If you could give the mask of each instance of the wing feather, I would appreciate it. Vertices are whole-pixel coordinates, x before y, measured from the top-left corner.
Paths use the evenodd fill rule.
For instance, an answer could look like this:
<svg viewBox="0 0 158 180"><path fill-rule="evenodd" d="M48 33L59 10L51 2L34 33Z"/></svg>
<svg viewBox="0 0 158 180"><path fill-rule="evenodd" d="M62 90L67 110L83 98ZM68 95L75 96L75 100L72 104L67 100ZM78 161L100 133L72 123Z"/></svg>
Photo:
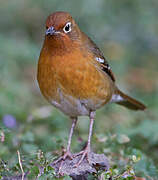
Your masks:
<svg viewBox="0 0 158 180"><path fill-rule="evenodd" d="M101 69L109 75L113 82L114 81L115 83L115 78L110 66L109 65L103 54L94 42L87 36L83 33L84 41L85 44L87 49L91 52L93 52L93 53L95 60L99 62L101 66Z"/></svg>

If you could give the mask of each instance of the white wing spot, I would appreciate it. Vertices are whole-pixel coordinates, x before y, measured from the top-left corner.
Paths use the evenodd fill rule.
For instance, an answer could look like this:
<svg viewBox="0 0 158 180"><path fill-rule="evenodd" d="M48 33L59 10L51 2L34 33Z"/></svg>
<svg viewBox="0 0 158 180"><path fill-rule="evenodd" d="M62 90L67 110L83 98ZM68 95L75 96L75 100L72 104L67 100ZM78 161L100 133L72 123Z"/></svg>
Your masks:
<svg viewBox="0 0 158 180"><path fill-rule="evenodd" d="M104 63L104 59L98 57L94 58L100 63Z"/></svg>
<svg viewBox="0 0 158 180"><path fill-rule="evenodd" d="M121 96L117 94L113 94L110 102L119 102L124 100L122 96L121 98Z"/></svg>

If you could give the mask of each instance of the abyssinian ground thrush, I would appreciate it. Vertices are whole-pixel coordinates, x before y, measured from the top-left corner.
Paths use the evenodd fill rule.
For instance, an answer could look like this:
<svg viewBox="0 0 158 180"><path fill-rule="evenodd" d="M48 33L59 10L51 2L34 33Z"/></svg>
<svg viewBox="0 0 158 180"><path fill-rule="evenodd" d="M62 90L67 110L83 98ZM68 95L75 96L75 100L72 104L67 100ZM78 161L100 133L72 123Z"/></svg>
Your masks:
<svg viewBox="0 0 158 180"><path fill-rule="evenodd" d="M115 78L109 65L102 53L96 45L86 34L82 32L69 13L65 12L55 12L48 17L46 21L46 30L44 43L40 55L38 65L38 72L37 77L40 89L45 98L54 106L70 117L73 121L68 140L67 150L63 157L63 160L68 157L72 158L72 155L70 151L71 139L78 116L90 116L90 123L88 141L85 150L80 152L80 155L82 152L82 157L78 163L78 166L86 156L88 160L88 155L90 151L90 144L93 124L95 116L95 111L109 102L113 102L124 106L133 110L144 110L145 106L141 103L120 91L115 84Z"/></svg>

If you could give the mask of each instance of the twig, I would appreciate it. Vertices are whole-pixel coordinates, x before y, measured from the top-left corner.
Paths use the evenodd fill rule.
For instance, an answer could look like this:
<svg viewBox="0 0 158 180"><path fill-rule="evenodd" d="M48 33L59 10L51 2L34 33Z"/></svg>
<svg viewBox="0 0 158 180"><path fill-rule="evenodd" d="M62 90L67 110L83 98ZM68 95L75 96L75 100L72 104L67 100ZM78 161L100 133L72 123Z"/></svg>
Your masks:
<svg viewBox="0 0 158 180"><path fill-rule="evenodd" d="M22 163L19 150L17 150L18 158L19 163L22 174L22 179L20 180L24 180L25 173L24 172L22 165Z"/></svg>

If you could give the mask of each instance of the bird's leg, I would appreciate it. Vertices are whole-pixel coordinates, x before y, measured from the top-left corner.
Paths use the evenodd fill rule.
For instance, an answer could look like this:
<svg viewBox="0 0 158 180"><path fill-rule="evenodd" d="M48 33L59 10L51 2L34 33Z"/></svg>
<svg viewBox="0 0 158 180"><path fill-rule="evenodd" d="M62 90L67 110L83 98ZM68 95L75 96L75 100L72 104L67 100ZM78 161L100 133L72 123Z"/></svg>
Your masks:
<svg viewBox="0 0 158 180"><path fill-rule="evenodd" d="M86 157L88 162L90 163L89 156L90 150L91 152L91 146L90 148L91 144L91 138L92 134L93 126L94 121L95 113L93 110L91 113L90 111L90 123L89 130L88 141L85 149L78 154L78 155L81 154L82 154L82 156L78 163L74 166L78 167L79 166L85 157Z"/></svg>
<svg viewBox="0 0 158 180"><path fill-rule="evenodd" d="M61 171L63 164L64 160L68 157L68 158L73 159L73 157L70 150L72 135L73 135L73 131L76 125L77 121L77 117L72 117L74 118L70 118L73 120L69 135L67 148L66 151L62 157L57 160L57 162L61 161L59 168L58 174L59 173L62 177L64 175Z"/></svg>
<svg viewBox="0 0 158 180"><path fill-rule="evenodd" d="M73 133L75 127L77 122L77 118L75 117L73 117L72 120L73 120L71 129L70 130L68 141L66 152L64 153L63 157L64 161L68 156L71 160L72 159L71 150L70 152L71 141Z"/></svg>
<svg viewBox="0 0 158 180"><path fill-rule="evenodd" d="M65 160L68 156L71 160L73 158L70 150L71 142L72 137L74 129L76 125L77 121L77 117L73 117L71 118L72 120L72 124L69 135L67 147L65 153L64 151L64 155L55 161L54 160L54 164L55 164L60 161L63 160ZM62 162L61 165L59 166L62 166Z"/></svg>

